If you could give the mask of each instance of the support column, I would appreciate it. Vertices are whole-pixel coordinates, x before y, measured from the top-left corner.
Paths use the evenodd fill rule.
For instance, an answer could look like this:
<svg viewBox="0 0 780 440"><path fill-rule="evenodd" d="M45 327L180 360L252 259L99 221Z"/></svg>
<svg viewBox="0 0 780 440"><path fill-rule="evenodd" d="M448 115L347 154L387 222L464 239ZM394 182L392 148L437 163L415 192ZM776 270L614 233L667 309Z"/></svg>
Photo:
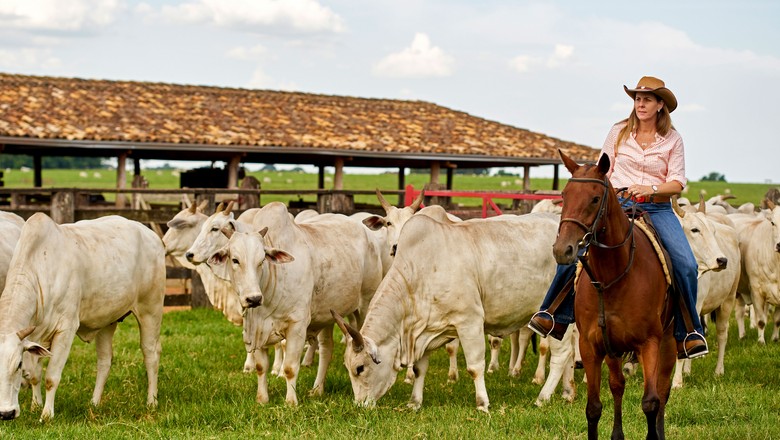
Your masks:
<svg viewBox="0 0 780 440"><path fill-rule="evenodd" d="M42 156L39 154L33 154L34 174L34 187L38 188L42 187Z"/></svg>
<svg viewBox="0 0 780 440"><path fill-rule="evenodd" d="M343 176L344 158L340 157L336 157L334 165L335 169L334 173L333 190L343 190Z"/></svg>
<svg viewBox="0 0 780 440"><path fill-rule="evenodd" d="M523 191L525 192L529 192L530 190L530 166L528 165L524 165L523 168Z"/></svg>
<svg viewBox="0 0 780 440"><path fill-rule="evenodd" d="M559 182L559 166L557 163L554 167L553 185L552 189L555 190L559 190L560 183Z"/></svg>
<svg viewBox="0 0 780 440"><path fill-rule="evenodd" d="M128 154L126 151L118 156L117 169L117 180L116 185L117 189L126 189L126 162ZM115 206L118 208L124 208L127 202L126 195L121 193L117 193L116 197Z"/></svg>
<svg viewBox="0 0 780 440"><path fill-rule="evenodd" d="M317 189L324 189L325 173L325 168L323 165L319 165L321 166L318 166L318 184Z"/></svg>
<svg viewBox="0 0 780 440"><path fill-rule="evenodd" d="M228 175L227 188L238 188L238 174L240 163L242 156L240 155L235 155L230 158L228 165Z"/></svg>
<svg viewBox="0 0 780 440"><path fill-rule="evenodd" d="M405 167L399 167L398 174L398 190L400 191L404 191L406 187L405 178ZM404 207L404 193L402 192L398 194L398 203L396 206L400 207Z"/></svg>
<svg viewBox="0 0 780 440"><path fill-rule="evenodd" d="M432 162L431 164L430 177L429 183L434 184L439 184L440 164L439 162Z"/></svg>

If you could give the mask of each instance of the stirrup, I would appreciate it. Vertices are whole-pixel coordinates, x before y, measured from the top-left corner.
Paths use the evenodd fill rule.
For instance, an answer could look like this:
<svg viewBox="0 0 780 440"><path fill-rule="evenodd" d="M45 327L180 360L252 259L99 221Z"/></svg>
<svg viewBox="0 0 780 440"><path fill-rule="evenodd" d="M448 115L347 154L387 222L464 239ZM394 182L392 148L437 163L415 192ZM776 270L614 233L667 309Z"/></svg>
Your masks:
<svg viewBox="0 0 780 440"><path fill-rule="evenodd" d="M536 311L532 317L528 325L529 328L541 337L546 337L550 335L553 331L555 327L555 321L554 317L551 313L546 310ZM541 314L545 314L548 315L552 325L549 330L546 334L534 324L534 318Z"/></svg>
<svg viewBox="0 0 780 440"><path fill-rule="evenodd" d="M682 342L682 344L685 356L688 359L693 359L704 356L709 353L708 349L708 345L706 339L702 334L695 330L686 335L686 336ZM698 336L704 344L704 350L689 355L686 343L690 336Z"/></svg>

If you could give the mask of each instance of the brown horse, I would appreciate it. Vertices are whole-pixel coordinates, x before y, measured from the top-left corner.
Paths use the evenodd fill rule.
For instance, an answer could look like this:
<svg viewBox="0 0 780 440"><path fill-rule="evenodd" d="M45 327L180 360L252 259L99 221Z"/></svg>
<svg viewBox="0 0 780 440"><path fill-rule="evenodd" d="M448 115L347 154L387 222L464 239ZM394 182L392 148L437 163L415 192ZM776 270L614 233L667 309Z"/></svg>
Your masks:
<svg viewBox="0 0 780 440"><path fill-rule="evenodd" d="M583 247L585 252L580 258L583 268L575 286L575 319L580 335L579 344L587 381L588 397L586 412L589 439L598 438L598 424L602 411L600 395L602 361L606 360L609 370L609 384L614 400L613 439L624 439L622 424L622 401L625 385L621 355L636 351L640 360L644 376L644 393L641 406L647 418L648 439L664 438L664 412L671 388L671 375L676 359L676 344L671 323L671 301L667 301L668 285L658 254L645 234L634 229L634 225L621 207L615 192L606 175L610 167L609 157L602 155L597 165L580 166L559 150L563 162L572 175L563 191L563 206L557 239L552 249L558 264L573 264L578 257L578 251Z"/></svg>

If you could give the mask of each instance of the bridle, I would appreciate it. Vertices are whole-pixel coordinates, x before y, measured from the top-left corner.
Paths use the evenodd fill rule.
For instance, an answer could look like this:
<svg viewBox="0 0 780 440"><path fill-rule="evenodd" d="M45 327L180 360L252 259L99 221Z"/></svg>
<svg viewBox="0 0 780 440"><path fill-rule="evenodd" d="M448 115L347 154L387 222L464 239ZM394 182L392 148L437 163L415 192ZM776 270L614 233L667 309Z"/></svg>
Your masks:
<svg viewBox="0 0 780 440"><path fill-rule="evenodd" d="M602 330L603 341L608 355L614 358L618 356L611 349L607 335L603 296L604 291L622 279L629 271L633 263L636 246L633 232L636 213L636 204L632 206L630 226L622 242L615 245L608 245L599 241L597 237L597 227L606 211L606 201L609 194L610 186L606 176L604 180L593 178L570 178L568 182L572 183L596 183L604 186L604 192L600 201L600 205L595 218L590 226L575 218L560 218L559 229L564 222L572 222L586 231L578 245L578 258L589 277L593 286L597 290L599 301L599 310L598 323ZM616 249L625 246L630 240L631 244L628 263L624 271L609 283L604 284L596 280L588 261L590 245L594 245L603 249ZM617 193L625 192L627 188L620 188ZM579 249L584 249L584 252L580 255ZM606 227L601 227L602 232Z"/></svg>

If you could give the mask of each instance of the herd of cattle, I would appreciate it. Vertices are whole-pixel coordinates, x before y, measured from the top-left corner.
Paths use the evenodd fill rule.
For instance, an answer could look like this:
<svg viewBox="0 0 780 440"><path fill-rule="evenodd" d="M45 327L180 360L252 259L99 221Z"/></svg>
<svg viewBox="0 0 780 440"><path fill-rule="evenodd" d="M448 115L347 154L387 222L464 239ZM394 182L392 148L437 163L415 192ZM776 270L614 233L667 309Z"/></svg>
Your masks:
<svg viewBox="0 0 780 440"><path fill-rule="evenodd" d="M92 404L99 405L112 360L112 340L117 324L131 313L137 318L148 383L147 405L156 406L166 253L199 273L212 303L230 322L242 326L246 355L244 371L258 373L257 402L268 403L267 377L274 374L287 380L286 403L297 404L296 383L301 365L311 364L318 350L318 369L311 395L322 395L334 345L333 328L338 324L347 344L344 358L357 404L373 406L407 368L406 381L414 382L409 407L420 408L429 354L445 344L450 355L450 381L457 378L456 350L462 346L468 372L475 384L477 409L488 412L489 402L484 373L496 370L501 338L511 337L509 373L517 376L532 333L525 326L542 301L556 268L551 250L557 231L561 209L549 200L538 203L531 213L462 221L436 205L421 208L421 197L403 209L391 205L376 191L386 216L359 213L351 216L303 211L293 218L284 204L274 202L234 217L231 202L206 216L204 205L187 207L172 219L162 240L148 226L116 216L59 225L42 212L27 219L0 211L0 353L0 419L15 419L20 413L18 394L23 383L32 386L32 408L42 407L42 420L54 416L54 397L75 336L95 343L98 368ZM735 209L721 196L694 205L681 198L673 204L699 264L698 310L703 315L716 314L717 364L715 374L722 376L730 315L734 310L740 338L745 336L744 315L748 304L762 344L769 306L775 306L773 340L777 340L780 321L780 208L767 198L759 210L748 204ZM572 325L562 341L544 338L534 382L543 385L536 404L548 401L561 382L564 400L575 397L574 366L578 351L576 329ZM683 372L690 373L690 364L679 361L673 386L682 386ZM41 394L44 357L50 357L45 373L45 401ZM545 357L550 356L550 371L545 381ZM491 348L491 362L486 366L486 346ZM273 366L269 364L271 349L275 350Z"/></svg>

